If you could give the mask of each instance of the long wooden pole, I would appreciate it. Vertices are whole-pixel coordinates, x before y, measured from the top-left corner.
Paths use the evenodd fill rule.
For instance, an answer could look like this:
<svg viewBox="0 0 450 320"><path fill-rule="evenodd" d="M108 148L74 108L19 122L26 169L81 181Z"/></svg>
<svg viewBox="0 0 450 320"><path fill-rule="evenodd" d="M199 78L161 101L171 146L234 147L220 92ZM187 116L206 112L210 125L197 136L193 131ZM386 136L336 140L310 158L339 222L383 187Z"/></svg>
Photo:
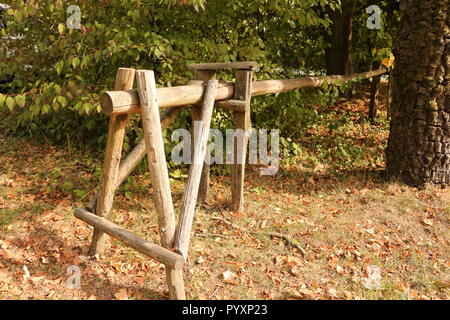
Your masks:
<svg viewBox="0 0 450 320"><path fill-rule="evenodd" d="M377 114L378 103L377 99L378 99L381 76L377 76L373 78L372 77L371 88L370 102L369 109L369 119L373 125Z"/></svg>
<svg viewBox="0 0 450 320"><path fill-rule="evenodd" d="M182 270L184 263L184 259L182 256L163 247L152 243L139 237L131 232L105 219L83 209L77 208L74 215L79 219L93 226L97 229L108 234L113 237L122 241L129 246L150 257L160 262L165 264L168 268L172 268L178 270Z"/></svg>
<svg viewBox="0 0 450 320"><path fill-rule="evenodd" d="M389 71L385 67L380 69L363 73L341 76L308 77L284 80L269 80L253 82L252 86L251 95L256 96L279 93L306 87L319 87L325 83L343 82L358 79L364 79L382 75ZM158 88L156 91L158 103L160 108L166 108L182 106L201 103L206 89L204 85L188 85L163 88ZM137 90L129 90L127 91L108 91L103 94L101 98L101 106L103 111L107 114L125 114L140 113L139 96ZM234 95L234 84L225 84L218 86L216 93L215 100L223 100L232 98Z"/></svg>
<svg viewBox="0 0 450 320"><path fill-rule="evenodd" d="M234 125L235 132L242 132L235 137L234 136L233 151L234 156L232 165L231 186L232 199L231 202L231 207L233 211L241 213L244 211L244 185L245 167L248 141L251 128L250 108L251 98L252 79L253 71L251 70L237 70L235 80L235 100L244 102L244 111L233 111Z"/></svg>
<svg viewBox="0 0 450 320"><path fill-rule="evenodd" d="M127 115L111 115L109 123L109 128L105 155L102 186L101 185L95 211L96 214L101 217L109 217L112 208L116 182L118 174L125 131L125 127L127 123ZM120 68L117 73L115 85L115 90L124 90L131 89L133 85L135 73L135 69ZM90 251L90 255L101 254L106 246L106 234L97 229L94 229Z"/></svg>
<svg viewBox="0 0 450 320"><path fill-rule="evenodd" d="M183 197L183 201L180 221L176 236L175 245L176 250L182 254L187 259L189 244L196 204L203 166L207 150L207 145L209 136L209 132L214 105L214 97L218 82L217 80L209 80L207 86L205 99L201 109L202 110L201 121L196 124L200 124L200 129L195 135L193 162L190 166L189 177L186 183L185 190Z"/></svg>
<svg viewBox="0 0 450 320"><path fill-rule="evenodd" d="M210 166L208 161L204 161L200 184L199 189L198 187L197 203L205 203L208 197L210 186ZM194 81L206 82L210 80L216 80L216 70L196 70L194 74ZM200 105L192 105L191 109L192 123L192 128L195 128L195 121L202 121L203 104ZM195 143L195 133L193 129L192 136L192 147L194 147ZM192 148L192 154L194 155L194 151ZM210 155L207 153L208 160ZM170 108L166 110L172 110ZM189 67L192 68L192 66Z"/></svg>
<svg viewBox="0 0 450 320"><path fill-rule="evenodd" d="M159 232L160 232L162 245L166 248L172 248L174 244L176 222L170 188L169 177L166 161L164 147L156 90L156 84L153 70L138 70L136 74L141 107L142 122L144 134L144 138L152 181L154 198L156 208L158 216ZM183 270L176 270L172 268L166 268L166 274L170 297L174 299L182 300L186 299L183 278Z"/></svg>
<svg viewBox="0 0 450 320"><path fill-rule="evenodd" d="M141 103L142 123L149 168L154 192L154 197L159 220L162 243L165 247L173 247L174 236L175 232L175 217L169 182L169 176L167 168L164 147L158 104L155 94L156 85L153 71L147 70L138 70L136 76Z"/></svg>

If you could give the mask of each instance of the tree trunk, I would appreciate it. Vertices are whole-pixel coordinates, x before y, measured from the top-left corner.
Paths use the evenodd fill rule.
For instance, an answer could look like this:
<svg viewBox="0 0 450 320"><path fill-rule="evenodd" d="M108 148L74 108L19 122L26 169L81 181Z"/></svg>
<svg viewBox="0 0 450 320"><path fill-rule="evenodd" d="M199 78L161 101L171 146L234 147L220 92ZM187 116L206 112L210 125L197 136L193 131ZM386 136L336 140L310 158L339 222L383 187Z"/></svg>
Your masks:
<svg viewBox="0 0 450 320"><path fill-rule="evenodd" d="M352 20L355 8L355 0L343 0L341 5L342 11L329 11L330 17L333 22L331 29L331 34L328 38L328 42L331 46L326 49L326 57L327 75L346 75L352 73L352 61L351 57L352 51Z"/></svg>
<svg viewBox="0 0 450 320"><path fill-rule="evenodd" d="M427 182L446 186L450 185L450 39L449 6L448 0L402 0L401 5L401 20L395 46L396 64L394 72L393 97L391 111L392 116L387 151L387 177L399 179L412 186L423 187Z"/></svg>

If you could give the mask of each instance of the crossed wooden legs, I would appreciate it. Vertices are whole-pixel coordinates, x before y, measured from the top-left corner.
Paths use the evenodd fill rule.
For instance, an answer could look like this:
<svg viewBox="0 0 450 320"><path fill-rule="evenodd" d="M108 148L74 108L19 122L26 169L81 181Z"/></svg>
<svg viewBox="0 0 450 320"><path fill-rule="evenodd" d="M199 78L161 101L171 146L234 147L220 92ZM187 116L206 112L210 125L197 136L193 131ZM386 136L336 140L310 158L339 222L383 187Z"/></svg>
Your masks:
<svg viewBox="0 0 450 320"><path fill-rule="evenodd" d="M213 80L208 83L199 123L200 127L195 144L194 160L191 166L189 178L186 186L181 216L178 231L174 230L176 226L163 143L162 130L179 111L174 109L165 112L160 122L159 108L156 97L156 86L153 71L139 70L136 74L141 107L141 111L144 134L144 141L139 144L120 165L121 150L127 117L117 118L113 116L110 120L110 125L108 137L103 180L100 190L88 207L93 213L85 209L75 209L75 216L95 227L90 253L95 254L101 253L105 247L105 233L121 240L129 246L166 265L166 275L171 299L186 299L183 278L183 265L186 260L202 169L206 153L209 131L218 80ZM154 191L154 199L158 215L158 221L162 247L142 239L108 220L112 206L115 191L146 153ZM116 90L131 89L133 83L134 69L120 69L116 80ZM125 85L118 79L127 79Z"/></svg>
<svg viewBox="0 0 450 320"><path fill-rule="evenodd" d="M167 282L171 299L186 299L183 277L183 266L187 259L191 232L197 200L204 201L208 192L209 178L209 167L204 165L207 149L208 138L218 82L215 78L217 66L213 64L202 70L196 70L195 80L207 83L203 103L192 108L194 131L193 161L190 167L182 203L181 213L177 229L164 150L162 132L179 113L180 108L167 109L160 117L154 75L152 71L120 68L116 77L115 90L132 90L134 77L136 73L141 112L144 138L121 163L121 154L127 119L126 115L111 116L110 120L104 165L103 180L99 191L85 209L79 208L75 209L75 216L95 227L90 251L91 255L100 254L106 246L106 234L119 239L129 246L166 265ZM161 246L145 240L108 220L112 208L114 193L146 154L151 175L161 240ZM237 69L234 100L220 101L216 105L234 112L235 129L240 129L243 135L235 137L233 153L234 157L232 175L232 210L243 212L243 187L247 144L250 125L250 107L252 76L252 69Z"/></svg>

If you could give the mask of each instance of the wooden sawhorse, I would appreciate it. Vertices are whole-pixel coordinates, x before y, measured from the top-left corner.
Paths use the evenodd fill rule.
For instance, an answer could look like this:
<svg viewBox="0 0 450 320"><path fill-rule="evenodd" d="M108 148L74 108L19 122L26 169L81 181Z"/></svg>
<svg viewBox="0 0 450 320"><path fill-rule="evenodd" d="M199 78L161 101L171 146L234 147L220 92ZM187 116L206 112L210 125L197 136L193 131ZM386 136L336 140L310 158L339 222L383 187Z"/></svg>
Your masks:
<svg viewBox="0 0 450 320"><path fill-rule="evenodd" d="M245 132L240 143L234 143L234 158L232 176L232 210L243 211L243 189L246 153L250 126L250 109L252 74L257 65L253 61L244 63L216 64L201 64L191 65L190 69L195 70L195 80L191 83L201 81L206 88L202 104L192 107L192 121L201 121L201 128L194 136L193 158L185 188L178 227L176 226L175 212L170 191L169 178L164 150L162 131L178 113L179 108L168 109L160 118L155 79L152 71L140 70L136 72L144 137L128 157L121 162L122 145L127 121L127 115L112 115L110 121L105 158L103 180L99 191L86 208L76 208L75 216L93 226L94 230L90 254L100 254L105 248L107 234L122 241L129 246L165 265L170 299L186 299L183 278L183 267L187 259L191 232L197 199L205 200L208 192L209 184L209 168L204 166L212 114L214 105L234 111L235 129L241 129ZM108 220L112 208L114 193L145 155L147 155L154 193L154 199L158 216L158 224L161 237L161 246L145 240ZM215 78L217 69L237 69L234 98L230 100L215 102L216 90L219 84ZM118 72L115 85L115 91L132 89L135 70L122 68Z"/></svg>

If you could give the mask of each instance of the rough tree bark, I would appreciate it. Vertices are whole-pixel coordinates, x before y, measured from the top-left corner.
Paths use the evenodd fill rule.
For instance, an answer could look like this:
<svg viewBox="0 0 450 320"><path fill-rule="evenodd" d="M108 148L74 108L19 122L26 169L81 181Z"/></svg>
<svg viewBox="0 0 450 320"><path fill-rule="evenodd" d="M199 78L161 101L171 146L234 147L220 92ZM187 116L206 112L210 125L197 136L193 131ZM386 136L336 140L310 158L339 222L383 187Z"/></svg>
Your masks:
<svg viewBox="0 0 450 320"><path fill-rule="evenodd" d="M392 116L387 151L387 176L392 179L399 179L412 186L423 187L427 182L445 186L450 185L450 43L449 0L401 0L401 19L395 46L396 64L394 72L393 97L391 109Z"/></svg>

